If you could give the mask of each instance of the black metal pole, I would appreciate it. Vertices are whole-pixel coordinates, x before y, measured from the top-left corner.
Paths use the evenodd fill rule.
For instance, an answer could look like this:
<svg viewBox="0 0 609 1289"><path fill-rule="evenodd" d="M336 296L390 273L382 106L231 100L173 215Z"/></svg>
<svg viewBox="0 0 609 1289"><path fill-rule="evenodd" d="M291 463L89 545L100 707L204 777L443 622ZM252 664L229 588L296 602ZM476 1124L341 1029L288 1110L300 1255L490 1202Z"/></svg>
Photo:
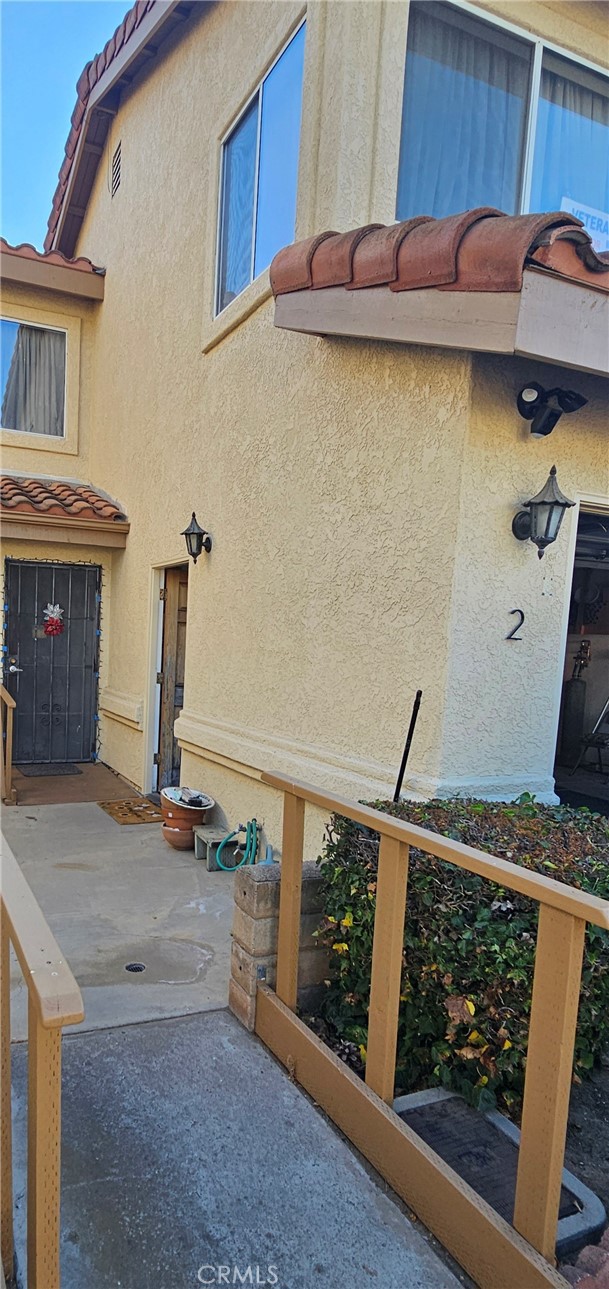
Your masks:
<svg viewBox="0 0 609 1289"><path fill-rule="evenodd" d="M407 736L393 798L394 803L398 802L415 729L422 697L422 690L418 689L415 697Z"/></svg>

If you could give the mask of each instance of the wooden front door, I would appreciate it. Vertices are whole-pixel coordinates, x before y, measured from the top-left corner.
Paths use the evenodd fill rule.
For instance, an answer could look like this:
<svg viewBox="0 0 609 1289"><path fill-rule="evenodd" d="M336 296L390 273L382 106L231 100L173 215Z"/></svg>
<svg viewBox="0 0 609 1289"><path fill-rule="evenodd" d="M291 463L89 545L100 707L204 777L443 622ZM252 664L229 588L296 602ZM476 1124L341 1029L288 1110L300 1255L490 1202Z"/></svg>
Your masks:
<svg viewBox="0 0 609 1289"><path fill-rule="evenodd" d="M158 788L179 784L181 752L174 736L174 724L183 707L188 589L188 565L177 567L168 567L165 573L161 685Z"/></svg>
<svg viewBox="0 0 609 1289"><path fill-rule="evenodd" d="M6 616L4 683L15 700L13 761L18 764L90 761L95 758L98 672L99 619L101 569L93 565L7 559L5 588ZM60 626L56 635L45 632L45 610L46 606L59 606Z"/></svg>

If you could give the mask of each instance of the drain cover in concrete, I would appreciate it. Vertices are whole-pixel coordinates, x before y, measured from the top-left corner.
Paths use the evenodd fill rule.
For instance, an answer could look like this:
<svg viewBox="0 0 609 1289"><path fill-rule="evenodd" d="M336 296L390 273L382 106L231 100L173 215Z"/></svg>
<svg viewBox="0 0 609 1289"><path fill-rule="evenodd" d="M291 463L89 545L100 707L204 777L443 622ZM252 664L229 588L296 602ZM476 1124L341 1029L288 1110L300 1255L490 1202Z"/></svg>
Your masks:
<svg viewBox="0 0 609 1289"><path fill-rule="evenodd" d="M204 977L214 957L213 951L209 946L195 942L152 937L136 943L130 942L97 954L94 961L83 965L78 972L78 982L81 987L120 984L126 987L145 988L151 985L179 985L194 984Z"/></svg>

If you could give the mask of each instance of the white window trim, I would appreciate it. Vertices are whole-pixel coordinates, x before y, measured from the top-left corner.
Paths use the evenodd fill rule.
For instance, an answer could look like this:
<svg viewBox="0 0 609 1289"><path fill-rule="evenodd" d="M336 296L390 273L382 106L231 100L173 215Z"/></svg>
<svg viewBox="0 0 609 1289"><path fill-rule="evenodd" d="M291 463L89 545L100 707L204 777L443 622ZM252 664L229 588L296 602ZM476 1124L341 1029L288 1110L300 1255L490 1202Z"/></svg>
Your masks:
<svg viewBox="0 0 609 1289"><path fill-rule="evenodd" d="M543 54L546 49L576 66L584 67L600 75L609 83L609 68L593 62L571 50L546 39L499 16L490 10L483 9L464 0L441 0L454 10L459 10L493 27L510 33L529 44L533 49L533 60L530 85L530 97L528 105L524 148L520 182L520 194L517 213L529 213L530 198L532 185L535 144Z"/></svg>
<svg viewBox="0 0 609 1289"><path fill-rule="evenodd" d="M265 275L268 281L268 266L255 278L254 273L257 221L257 206L262 113L261 103L258 111L254 185L255 198L253 219L250 270L250 280L236 298L223 309L219 310L221 229L222 225L225 146L257 96L261 94L265 82L295 37L306 23L306 12L295 24L276 55L266 69L220 138L219 146L217 193L216 240L214 277L213 316L215 322L219 322L236 301L240 299L248 289L256 283L264 282ZM268 291L261 298L268 298Z"/></svg>
<svg viewBox="0 0 609 1289"><path fill-rule="evenodd" d="M45 316L45 311L22 305L14 307L9 301L3 300L1 315L4 320L48 330L64 332L66 338L64 384L64 423L62 436L47 435L0 427L0 445L5 448L23 448L72 455L78 455L80 356L81 318L52 311Z"/></svg>
<svg viewBox="0 0 609 1289"><path fill-rule="evenodd" d="M22 317L10 317L3 312L0 316L0 321L14 323L18 326L22 325L32 329L56 332L65 336L64 363L64 389L63 422L62 433L58 435L50 435L40 434L30 431L21 431L13 427L0 425L0 430L4 433L21 435L27 434L28 438L43 439L54 439L60 442L64 441L66 437L67 401L68 343L68 333L66 328L52 325L32 322Z"/></svg>

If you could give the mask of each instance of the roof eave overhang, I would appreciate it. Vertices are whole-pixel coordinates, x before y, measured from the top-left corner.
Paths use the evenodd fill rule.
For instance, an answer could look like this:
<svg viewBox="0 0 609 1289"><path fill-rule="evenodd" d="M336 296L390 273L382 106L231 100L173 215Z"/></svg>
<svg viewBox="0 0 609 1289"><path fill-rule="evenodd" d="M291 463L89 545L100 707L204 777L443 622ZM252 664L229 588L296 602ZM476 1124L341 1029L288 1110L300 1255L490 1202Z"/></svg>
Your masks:
<svg viewBox="0 0 609 1289"><path fill-rule="evenodd" d="M311 334L434 346L477 352L518 355L600 375L609 375L609 356L606 338L609 331L609 292L569 280L542 269L525 268L520 292L454 291L430 288L393 292L386 285L353 290L341 286L291 292L275 297L275 327Z"/></svg>
<svg viewBox="0 0 609 1289"><path fill-rule="evenodd" d="M29 512L14 512L2 509L2 532L4 540L29 540L109 548L125 548L130 525L127 521L84 520Z"/></svg>
<svg viewBox="0 0 609 1289"><path fill-rule="evenodd" d="M74 203L74 195L82 162L87 152L93 151L99 159L104 145L91 143L90 134L95 115L106 115L109 126L112 117L116 115L120 90L127 85L148 59L159 52L153 41L168 24L169 19L173 19L172 26L181 19L189 16L190 6L182 0L157 0L157 4L147 14L106 70L92 90L86 106L85 115L57 225L53 234L52 248L72 256L78 236L71 235L68 243L64 240L67 219L76 215L80 228L87 206Z"/></svg>
<svg viewBox="0 0 609 1289"><path fill-rule="evenodd" d="M104 299L104 275L100 273L85 272L67 265L63 266L23 257L13 254L3 252L0 256L0 276L2 283L52 290L84 299L99 301Z"/></svg>

